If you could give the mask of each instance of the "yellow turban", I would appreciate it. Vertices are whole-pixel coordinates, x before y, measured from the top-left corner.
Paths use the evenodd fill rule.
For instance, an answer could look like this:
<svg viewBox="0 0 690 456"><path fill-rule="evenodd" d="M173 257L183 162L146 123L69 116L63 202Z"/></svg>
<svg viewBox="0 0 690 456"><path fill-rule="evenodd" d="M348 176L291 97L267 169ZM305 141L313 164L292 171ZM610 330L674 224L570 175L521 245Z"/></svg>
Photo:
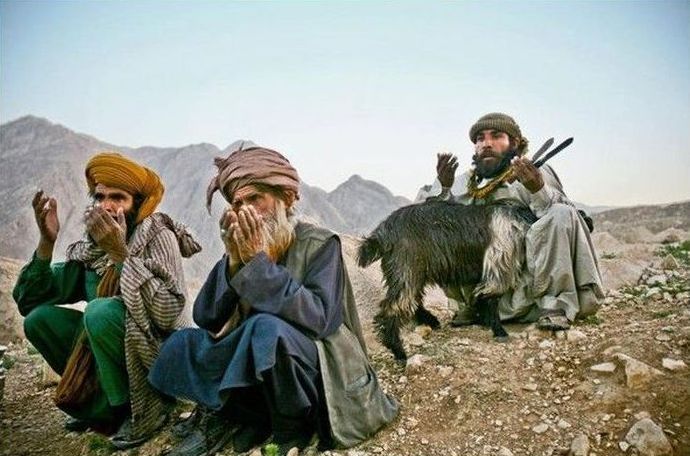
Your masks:
<svg viewBox="0 0 690 456"><path fill-rule="evenodd" d="M131 160L118 153L110 152L103 152L92 157L86 165L85 174L90 193L94 191L97 184L118 188L124 190L133 195L139 194L145 197L140 207L136 223L140 223L145 218L152 214L162 199L164 191L164 187L159 177L154 171Z"/></svg>

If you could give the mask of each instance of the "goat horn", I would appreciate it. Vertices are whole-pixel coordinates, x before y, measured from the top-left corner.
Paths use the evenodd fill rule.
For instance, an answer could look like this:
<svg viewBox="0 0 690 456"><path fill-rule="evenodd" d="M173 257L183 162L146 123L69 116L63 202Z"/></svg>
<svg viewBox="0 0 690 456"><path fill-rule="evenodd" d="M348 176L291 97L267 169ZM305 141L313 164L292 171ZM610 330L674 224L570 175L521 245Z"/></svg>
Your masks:
<svg viewBox="0 0 690 456"><path fill-rule="evenodd" d="M554 138L549 138L540 148L534 155L532 158L532 162L536 162L541 156L545 152L550 148L554 141Z"/></svg>
<svg viewBox="0 0 690 456"><path fill-rule="evenodd" d="M538 168L544 164L551 158L567 147L575 140L571 137L564 141L551 151L542 159L538 162L533 165Z"/></svg>

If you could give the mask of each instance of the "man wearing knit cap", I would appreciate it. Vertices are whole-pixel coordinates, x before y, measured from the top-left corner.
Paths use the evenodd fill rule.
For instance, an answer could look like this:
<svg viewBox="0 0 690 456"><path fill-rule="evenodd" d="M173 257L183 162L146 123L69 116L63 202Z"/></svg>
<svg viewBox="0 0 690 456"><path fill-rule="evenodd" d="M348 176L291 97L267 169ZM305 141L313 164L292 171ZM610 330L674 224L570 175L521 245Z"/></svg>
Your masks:
<svg viewBox="0 0 690 456"><path fill-rule="evenodd" d="M164 339L177 328L192 325L184 310L187 299L181 257L190 256L201 249L183 225L173 222L167 215L154 212L164 193L163 183L155 172L119 154L107 152L95 155L87 162L85 173L91 202L84 214L85 238L67 247L66 261L50 264L60 227L57 200L42 191L37 192L32 203L40 235L38 246L30 262L22 270L12 294L24 319L25 334L54 370L62 376L56 391L55 403L71 417L65 425L70 431L82 431L91 428L107 433L117 432L110 440L119 450L135 446L149 438L164 422L168 406L146 380L147 373ZM84 313L60 305L87 301Z"/></svg>
<svg viewBox="0 0 690 456"><path fill-rule="evenodd" d="M525 322L535 322L542 329L560 330L569 328L571 322L578 318L595 313L603 296L601 277L596 256L587 223L567 197L560 181L553 169L548 164L537 169L526 156L528 143L514 119L504 113L491 113L481 117L470 129L469 136L474 146L473 167L455 180L455 172L458 165L457 158L449 154L439 154L437 166L438 179L427 191L419 193L418 200L440 192L442 198L465 204L481 205L499 201L512 203L528 208L538 219L530 228L526 237L526 264L517 287L502 297L499 306L500 317L504 320L513 319ZM445 290L450 300L455 302L460 306L451 324L460 325L477 323L477 315L470 289Z"/></svg>
<svg viewBox="0 0 690 456"><path fill-rule="evenodd" d="M211 271L195 302L194 319L201 329L186 329L173 334L164 345L149 375L150 383L166 395L190 399L199 404L191 418L175 427L174 432L182 440L172 451L172 455L211 455L231 441L236 453L245 453L271 436L281 456L293 448L305 449L317 432L321 447L349 447L366 439L395 417L398 405L383 393L367 357L351 286L342 256L339 237L328 230L293 219L293 206L299 197L299 178L297 172L283 155L273 150L246 143L236 144L234 153L214 161L219 171L208 187L207 206L210 210L213 194L218 190L229 204L219 221L220 235L225 245L225 253Z"/></svg>

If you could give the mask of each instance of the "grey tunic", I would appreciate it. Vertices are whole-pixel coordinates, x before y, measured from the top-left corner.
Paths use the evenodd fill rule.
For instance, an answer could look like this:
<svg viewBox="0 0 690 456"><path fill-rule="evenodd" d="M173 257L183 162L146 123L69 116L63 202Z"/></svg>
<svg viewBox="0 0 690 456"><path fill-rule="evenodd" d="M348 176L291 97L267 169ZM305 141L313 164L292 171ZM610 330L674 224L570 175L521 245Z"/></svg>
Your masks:
<svg viewBox="0 0 690 456"><path fill-rule="evenodd" d="M462 204L484 204L501 200L507 200L530 209L538 219L529 230L526 237L526 264L515 290L502 297L499 306L500 318L504 320L519 318L523 321L533 321L538 317L540 309L562 309L570 320L595 313L603 296L602 281L594 248L588 228L572 202L566 196L560 181L551 167L547 165L540 168L544 183L543 189L531 194L519 181L499 186L486 200L473 199L467 192L468 172L459 176L452 187L450 199ZM450 303L468 302L471 298L471 289L446 290ZM419 192L416 201L421 203L427 196L438 195L442 190L437 179L432 185L426 186Z"/></svg>

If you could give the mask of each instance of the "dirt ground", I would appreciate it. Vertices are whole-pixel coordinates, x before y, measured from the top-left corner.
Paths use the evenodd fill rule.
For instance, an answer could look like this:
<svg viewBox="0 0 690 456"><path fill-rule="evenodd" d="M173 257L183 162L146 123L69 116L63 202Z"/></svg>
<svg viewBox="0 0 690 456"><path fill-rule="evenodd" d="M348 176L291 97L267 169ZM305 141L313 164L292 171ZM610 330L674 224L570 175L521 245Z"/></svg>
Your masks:
<svg viewBox="0 0 690 456"><path fill-rule="evenodd" d="M663 285L655 286L653 270L646 275L652 279L636 287L611 292L598 314L561 333L542 332L529 325L506 325L512 339L506 345L493 342L490 331L480 327L452 328L447 324L450 312L442 307L431 309L445 322L441 329L430 333L422 326L405 333L407 351L415 359L406 366L396 363L390 354L374 343L369 351L384 388L401 402L400 417L370 440L351 450L326 451L325 455L452 455L566 455L575 437L583 433L589 443L589 455L645 454L623 442L628 431L640 418L648 417L661 427L672 446L674 455L690 455L690 368L669 369L661 366L664 357L690 364L690 298L687 265L666 274ZM41 357L26 343L11 345L3 363L8 369L4 398L0 408L0 455L84 455L101 454L156 455L170 448L172 441L167 429L144 446L125 452L115 453L104 438L94 433L67 433L63 427L65 416L51 404L55 386L42 387ZM633 378L619 352L652 368ZM590 367L611 361L616 369L611 373L597 372ZM313 448L302 453L317 455ZM218 454L233 455L231 449Z"/></svg>

